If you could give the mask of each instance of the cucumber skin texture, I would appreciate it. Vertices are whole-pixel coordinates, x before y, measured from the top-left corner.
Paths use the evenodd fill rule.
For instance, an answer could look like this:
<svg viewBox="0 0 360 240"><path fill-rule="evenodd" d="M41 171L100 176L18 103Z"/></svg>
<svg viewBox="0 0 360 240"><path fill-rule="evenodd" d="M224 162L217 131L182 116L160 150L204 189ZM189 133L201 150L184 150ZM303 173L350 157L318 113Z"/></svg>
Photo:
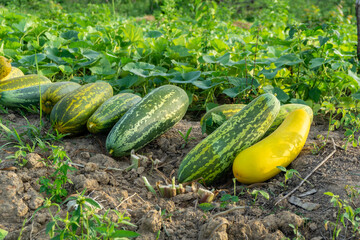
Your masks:
<svg viewBox="0 0 360 240"><path fill-rule="evenodd" d="M52 83L47 83L49 84L45 84L34 86L18 89L7 91L0 92L0 104L4 106L11 107L25 107L34 104L36 105L40 103L40 89L41 91L41 95L50 87L52 86Z"/></svg>
<svg viewBox="0 0 360 240"><path fill-rule="evenodd" d="M98 82L86 84L70 93L56 103L50 114L50 120L53 125L54 129L56 129L61 133L65 133L76 134L86 130L86 123L88 119L96 110L101 104L113 95L113 90L110 84L106 82Z"/></svg>
<svg viewBox="0 0 360 240"><path fill-rule="evenodd" d="M110 98L101 105L87 121L87 128L89 132L93 133L97 133L109 131L124 114L133 106L141 100L140 96L130 93L120 93Z"/></svg>
<svg viewBox="0 0 360 240"><path fill-rule="evenodd" d="M239 182L247 184L256 183L265 181L277 175L280 171L277 166L287 167L298 155L301 151L306 141L310 129L311 121L311 116L303 109L298 109L291 112L277 129L270 135L259 142L239 153L239 154L235 159L233 165L233 174Z"/></svg>
<svg viewBox="0 0 360 240"><path fill-rule="evenodd" d="M26 75L18 77L12 78L2 81L0 81L0 92L14 90L33 86L37 86L40 84L52 83L49 79L44 76L36 75L37 74L33 74L29 75Z"/></svg>
<svg viewBox="0 0 360 240"><path fill-rule="evenodd" d="M41 100L42 104L42 111L48 114L50 114L52 109L57 102L69 93L79 88L81 85L77 83L73 82L55 82L51 87L46 90L42 96Z"/></svg>
<svg viewBox="0 0 360 240"><path fill-rule="evenodd" d="M141 148L154 139L165 132L182 119L186 112L189 104L188 96L184 90L174 85L164 85L155 89L148 94L139 102L129 110L125 114L116 124L111 130L106 139L106 147L108 152L115 157L128 155L132 149L137 150Z"/></svg>
<svg viewBox="0 0 360 240"><path fill-rule="evenodd" d="M238 112L247 105L243 104L224 104L211 109L207 112L204 115L201 119L200 122L201 127L206 129L206 133L209 135L210 134L217 129L220 125L214 123L213 122L211 126L209 126L206 124L209 119L212 118L212 113L218 114L221 113L225 115L226 119L226 120Z"/></svg>
<svg viewBox="0 0 360 240"><path fill-rule="evenodd" d="M15 67L11 67L11 70L9 74L5 77L1 79L0 80L0 81L4 81L9 79L17 77L24 76L24 74L20 69Z"/></svg>
<svg viewBox="0 0 360 240"><path fill-rule="evenodd" d="M258 97L236 114L203 140L189 152L181 162L178 173L178 180L180 183L192 181L198 179L204 180L206 184L210 184L221 177L230 170L234 159L241 151L249 147L263 136L275 119L280 109L280 103L274 95L267 93Z"/></svg>

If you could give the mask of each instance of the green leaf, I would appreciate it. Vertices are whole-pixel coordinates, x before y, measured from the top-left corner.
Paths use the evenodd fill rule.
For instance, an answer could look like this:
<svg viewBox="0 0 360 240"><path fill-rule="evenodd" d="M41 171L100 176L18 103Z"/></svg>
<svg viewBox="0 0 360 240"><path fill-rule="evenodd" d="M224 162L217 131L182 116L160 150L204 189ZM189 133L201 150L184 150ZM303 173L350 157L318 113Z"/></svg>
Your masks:
<svg viewBox="0 0 360 240"><path fill-rule="evenodd" d="M353 72L349 69L348 71L348 75L355 80L358 84L360 87L360 78Z"/></svg>
<svg viewBox="0 0 360 240"><path fill-rule="evenodd" d="M319 44L320 42L320 47L324 45L325 43L326 45L326 43L329 39L329 37L326 37L318 36Z"/></svg>
<svg viewBox="0 0 360 240"><path fill-rule="evenodd" d="M214 39L210 41L212 48L213 46L215 50L220 53L221 52L222 52L229 49L229 47L225 42L220 39Z"/></svg>
<svg viewBox="0 0 360 240"><path fill-rule="evenodd" d="M324 64L325 60L324 58L315 58L311 60L310 63L311 65L308 67L311 69L319 67L323 64Z"/></svg>
<svg viewBox="0 0 360 240"><path fill-rule="evenodd" d="M8 232L6 230L0 229L0 240L6 239L4 238L7 236Z"/></svg>
<svg viewBox="0 0 360 240"><path fill-rule="evenodd" d="M234 98L238 95L239 95L241 91L240 92L240 87L236 87L232 88L224 89L222 93L223 93L230 97L230 98Z"/></svg>
<svg viewBox="0 0 360 240"><path fill-rule="evenodd" d="M315 102L319 102L320 100L321 93L322 93L320 89L316 87L314 88L312 88L309 92L309 97Z"/></svg>
<svg viewBox="0 0 360 240"><path fill-rule="evenodd" d="M288 171L287 170L285 167L281 166L277 166L278 169L284 172Z"/></svg>
<svg viewBox="0 0 360 240"><path fill-rule="evenodd" d="M122 238L120 237L124 238L126 237L130 238L134 238L142 235L139 235L141 234L132 231L122 230L116 230L112 235L111 233L110 238Z"/></svg>
<svg viewBox="0 0 360 240"><path fill-rule="evenodd" d="M85 201L91 205L99 209L101 209L101 207L98 202L97 202L94 200L90 198L85 198Z"/></svg>
<svg viewBox="0 0 360 240"><path fill-rule="evenodd" d="M153 30L151 31L150 31L146 33L146 37L151 38L157 38L163 36L163 34L159 31Z"/></svg>
<svg viewBox="0 0 360 240"><path fill-rule="evenodd" d="M82 51L82 55L88 59L90 60L97 59L99 57L100 53L90 49L85 49L83 50Z"/></svg>
<svg viewBox="0 0 360 240"><path fill-rule="evenodd" d="M155 68L155 66L154 65L142 62L138 62L136 63L133 62L126 64L123 68L124 71L128 71L136 75L141 77L145 77L145 78L149 76L149 71L147 71Z"/></svg>
<svg viewBox="0 0 360 240"><path fill-rule="evenodd" d="M192 82L192 84L199 88L204 90L209 89L222 83L223 82L214 83L213 84L211 80L207 80L203 81L196 81Z"/></svg>
<svg viewBox="0 0 360 240"><path fill-rule="evenodd" d="M54 221L49 222L46 226L46 229L45 230L46 234L53 233L53 232L55 228L55 223L57 222Z"/></svg>
<svg viewBox="0 0 360 240"><path fill-rule="evenodd" d="M218 58L217 61L217 62L222 64L225 65L230 61L230 53L226 52L228 53L226 53Z"/></svg>
<svg viewBox="0 0 360 240"><path fill-rule="evenodd" d="M216 63L217 62L215 57L210 55L205 55L207 56L202 56L202 60L203 59L205 63Z"/></svg>
<svg viewBox="0 0 360 240"><path fill-rule="evenodd" d="M201 203L200 205L199 203L199 208L205 212L209 211L215 208L215 206L214 206L210 203Z"/></svg>
<svg viewBox="0 0 360 240"><path fill-rule="evenodd" d="M28 29L30 25L26 19L21 20L19 23L13 23L12 26L13 27L17 30L23 33L25 33L27 29Z"/></svg>
<svg viewBox="0 0 360 240"><path fill-rule="evenodd" d="M167 52L168 50L168 57L179 58L181 58L191 56L191 55L186 47L179 45L175 46L172 46L168 47Z"/></svg>
<svg viewBox="0 0 360 240"><path fill-rule="evenodd" d="M270 85L266 85L268 86L264 86L263 89L265 92L270 93L276 96L280 102L284 103L288 101L290 97L281 89L277 87L274 87Z"/></svg>
<svg viewBox="0 0 360 240"><path fill-rule="evenodd" d="M288 66L296 65L303 62L303 60L298 57L293 53L289 53L291 54L284 55L277 59L275 62L276 67L280 67L285 65Z"/></svg>
<svg viewBox="0 0 360 240"><path fill-rule="evenodd" d="M32 54L34 55L29 55L24 57L19 60L20 63L26 65L33 66L37 65L36 64L37 61L38 63L44 60L45 58L46 60L46 55L44 54Z"/></svg>
<svg viewBox="0 0 360 240"><path fill-rule="evenodd" d="M186 81L194 81L196 80L200 77L201 73L200 71L192 71L194 72L190 72L182 74L182 78Z"/></svg>
<svg viewBox="0 0 360 240"><path fill-rule="evenodd" d="M138 27L131 24L126 24L125 28L123 28L123 31L125 39L128 40L133 43L138 42L144 41L143 40L143 32L141 27Z"/></svg>
<svg viewBox="0 0 360 240"><path fill-rule="evenodd" d="M73 41L75 42L71 42L69 45L69 48L88 48L92 46L93 45L86 41Z"/></svg>
<svg viewBox="0 0 360 240"><path fill-rule="evenodd" d="M127 76L121 79L116 80L116 85L120 87L122 87L126 89L130 88L131 86L135 85L140 82L139 77L135 75L136 76L130 75Z"/></svg>
<svg viewBox="0 0 360 240"><path fill-rule="evenodd" d="M280 69L281 68L271 69L267 69L263 68L259 73L259 75L262 74L264 75L266 79L273 79L277 74Z"/></svg>
<svg viewBox="0 0 360 240"><path fill-rule="evenodd" d="M65 39L70 40L78 40L78 36L79 32L74 30L72 30L65 32L61 33L61 35L60 36Z"/></svg>

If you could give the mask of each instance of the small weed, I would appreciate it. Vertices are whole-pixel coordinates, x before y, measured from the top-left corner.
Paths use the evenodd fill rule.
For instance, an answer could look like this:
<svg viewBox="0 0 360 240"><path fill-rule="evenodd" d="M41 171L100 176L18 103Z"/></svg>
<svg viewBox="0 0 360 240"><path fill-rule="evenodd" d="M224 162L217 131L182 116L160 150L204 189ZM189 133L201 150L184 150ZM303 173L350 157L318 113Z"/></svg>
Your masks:
<svg viewBox="0 0 360 240"><path fill-rule="evenodd" d="M50 146L52 150L52 153L48 159L52 162L51 166L55 171L51 174L49 178L45 176L40 177L38 181L40 185L40 192L45 192L47 195L52 196L53 200L57 202L61 202L63 197L67 196L68 192L64 187L66 183L72 183L70 179L67 178L68 171L74 171L77 169L70 166L68 162L71 162L70 158L66 154L66 153L61 147L55 146Z"/></svg>
<svg viewBox="0 0 360 240"><path fill-rule="evenodd" d="M351 223L353 236L360 233L360 208L353 209L347 200L340 199L339 195L336 195L331 192L326 192L323 194L327 195L331 197L330 201L337 210L336 221L335 223L328 220L325 221L325 228L327 231L329 225L333 226L332 240L333 239L338 239L340 233L342 229L338 227L341 222L346 231L347 223L347 222ZM347 232L344 233L347 235ZM344 220L347 219L347 221Z"/></svg>
<svg viewBox="0 0 360 240"><path fill-rule="evenodd" d="M220 206L220 208L225 208L228 204L232 203L236 203L240 201L239 200L238 196L233 196L229 194L226 194L222 196L220 200L221 201Z"/></svg>
<svg viewBox="0 0 360 240"><path fill-rule="evenodd" d="M253 203L254 205L256 201L259 194L263 196L266 200L269 200L270 196L269 195L266 191L262 190L258 190L256 189L252 191L251 194L254 198Z"/></svg>
<svg viewBox="0 0 360 240"><path fill-rule="evenodd" d="M286 184L289 179L293 178L293 176L295 176L301 180L303 180L303 179L298 171L294 169L286 169L285 167L281 166L277 166L277 168L281 170L281 171L285 173L285 175L284 173L285 179L283 183L280 183L281 186L285 188L287 188L287 186ZM312 185L310 182L306 181L308 183Z"/></svg>
<svg viewBox="0 0 360 240"><path fill-rule="evenodd" d="M105 213L101 215L96 213L102 208L98 202L91 198L84 196L84 191L77 196L73 196L66 199L68 206L71 205L72 211L66 213L65 217L60 217L60 205L51 201L51 198L45 200L44 205L37 209L34 213L34 215L39 211L43 209L48 209L52 220L46 225L46 233L53 239L67 239L71 240L86 239L104 239L127 238L134 238L140 236L137 232L118 229L124 225L127 225L137 227L130 222L130 218L125 216L125 213L121 213L115 210L111 211L117 215L117 221L115 222L109 217L110 210L105 211ZM56 211L54 215L51 207L55 207Z"/></svg>
<svg viewBox="0 0 360 240"><path fill-rule="evenodd" d="M188 144L189 140L193 140L195 139L194 137L190 138L189 137L190 134L192 130L192 127L191 127L187 130L186 134L183 134L179 129L178 131L181 136L185 142L185 144L184 142L181 146L182 149Z"/></svg>

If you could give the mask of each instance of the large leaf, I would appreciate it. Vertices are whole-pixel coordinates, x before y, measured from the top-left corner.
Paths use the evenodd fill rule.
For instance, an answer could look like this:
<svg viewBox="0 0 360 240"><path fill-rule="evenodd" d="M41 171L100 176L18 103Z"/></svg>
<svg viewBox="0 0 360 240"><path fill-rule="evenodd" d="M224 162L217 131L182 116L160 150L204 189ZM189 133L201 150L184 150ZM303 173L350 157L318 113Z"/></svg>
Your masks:
<svg viewBox="0 0 360 240"><path fill-rule="evenodd" d="M128 71L138 76L143 77L148 77L149 75L149 70L151 70L155 68L155 66L154 65L142 62L138 62L136 63L132 62L127 64L123 67L124 72L125 71Z"/></svg>
<svg viewBox="0 0 360 240"><path fill-rule="evenodd" d="M296 54L291 53L290 54L284 55L277 59L275 62L276 67L280 67L286 65L284 66L289 66L296 65L303 62L304 61L295 55Z"/></svg>
<svg viewBox="0 0 360 240"><path fill-rule="evenodd" d="M268 86L264 86L263 89L265 92L270 93L276 96L280 102L284 103L289 100L290 97L281 89L277 87L274 87L270 85L266 85Z"/></svg>
<svg viewBox="0 0 360 240"><path fill-rule="evenodd" d="M124 36L126 40L128 40L133 43L138 42L144 41L143 40L143 33L142 28L135 26L131 24L126 24L126 25L123 29Z"/></svg>
<svg viewBox="0 0 360 240"><path fill-rule="evenodd" d="M31 55L25 56L19 60L20 63L26 65L35 66L37 62L38 63L44 60L45 58L46 60L46 55L44 54L35 54Z"/></svg>
<svg viewBox="0 0 360 240"><path fill-rule="evenodd" d="M311 60L310 63L311 64L309 68L311 69L319 67L323 64L324 64L325 59L323 58L315 58Z"/></svg>

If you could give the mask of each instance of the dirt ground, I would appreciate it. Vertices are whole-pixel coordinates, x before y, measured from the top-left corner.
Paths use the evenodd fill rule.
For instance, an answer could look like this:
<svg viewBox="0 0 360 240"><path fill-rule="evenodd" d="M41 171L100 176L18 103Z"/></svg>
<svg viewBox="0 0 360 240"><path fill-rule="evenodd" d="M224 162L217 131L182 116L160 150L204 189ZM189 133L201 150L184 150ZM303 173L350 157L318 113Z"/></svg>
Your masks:
<svg viewBox="0 0 360 240"><path fill-rule="evenodd" d="M275 239L294 239L301 234L306 239L318 240L323 239L332 239L333 226L325 221L336 222L337 210L330 202L331 197L323 193L331 192L339 196L339 200L346 200L353 209L360 207L358 193L360 183L359 148L348 147L347 151L340 148L344 143L342 130L331 132L327 145L314 155L315 146L322 146L318 135L327 136L327 123L320 118L315 119L305 147L299 156L287 169L297 169L303 179L307 175L335 149L331 138L337 146L335 154L311 175L306 183L301 186L296 192L276 205L277 201L297 186L302 181L295 176L288 180L285 186L283 172L265 183L248 186L236 183L236 192L240 201L221 207L221 195L234 193L234 186L231 176L212 186L205 186L210 190L220 190L212 204L216 207L209 211L204 211L199 208L198 196L194 193L185 193L169 199L156 197L148 191L141 176L145 176L153 186L158 181L164 182L177 174L178 168L183 157L199 142L205 137L201 132L199 122L188 120L186 118L164 134L136 153L149 157L147 161L142 161L140 167L129 171L121 170L131 165L129 157L113 158L107 155L104 147L106 135L95 136L90 134L73 137L66 137L54 145L62 145L78 170L68 175L73 183L65 185L70 195L86 189L86 195L96 199L104 207L102 211L109 209L115 209L126 214L137 227L126 227L141 234L137 239L155 239L160 230L159 239ZM6 239L17 239L21 233L22 239L50 239L45 233L45 228L51 217L45 210L38 211L34 218L30 219L35 210L43 204L46 195L40 192L38 181L41 176L49 176L53 170L37 160L47 158L48 153L41 152L37 147L33 153L26 155L27 163L23 166L18 166L13 159L6 159L17 150L7 145L6 134L0 129L0 157L1 161L0 180L0 228L10 231ZM28 121L16 111L10 110L8 114L0 113L1 122L22 132ZM339 224L341 230L338 239L359 239L360 235L354 235L350 222L346 221L346 228ZM184 141L177 130L185 132L192 126L191 138L187 145L183 148ZM255 199L250 193L255 189L266 191L270 196L269 201L260 195ZM26 117L31 124L38 125L39 115L27 113ZM44 117L44 130L50 127L48 121ZM62 207L62 215L67 211L65 203ZM105 168L115 168L120 170L110 170Z"/></svg>

